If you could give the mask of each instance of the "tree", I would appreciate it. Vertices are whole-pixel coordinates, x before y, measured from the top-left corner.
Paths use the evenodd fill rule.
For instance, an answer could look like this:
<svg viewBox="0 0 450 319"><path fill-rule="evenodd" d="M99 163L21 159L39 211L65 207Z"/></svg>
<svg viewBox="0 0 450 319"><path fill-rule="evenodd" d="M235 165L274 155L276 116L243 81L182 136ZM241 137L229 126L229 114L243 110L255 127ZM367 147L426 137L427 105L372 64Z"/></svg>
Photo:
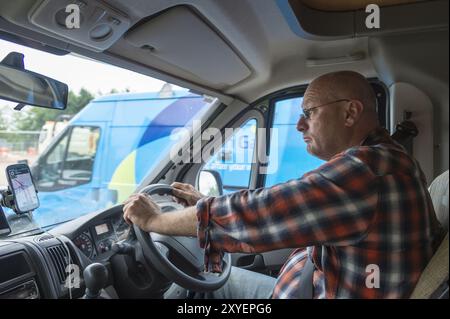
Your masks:
<svg viewBox="0 0 450 319"><path fill-rule="evenodd" d="M8 124L5 119L1 116L0 117L0 131L6 130L8 126Z"/></svg>
<svg viewBox="0 0 450 319"><path fill-rule="evenodd" d="M92 93L87 90L83 88L81 88L81 89L77 95L71 91L69 92L68 103L65 114L69 114L72 115L76 114L88 104L94 97Z"/></svg>
<svg viewBox="0 0 450 319"><path fill-rule="evenodd" d="M46 121L56 120L57 117L62 114L73 115L77 113L85 107L94 97L94 95L86 89L82 88L77 95L74 91L69 91L68 98L68 103L67 107L64 111L58 110L54 110L45 108L33 107L30 111L26 113L19 113L14 116L15 122L15 129L19 130L38 131L42 128Z"/></svg>

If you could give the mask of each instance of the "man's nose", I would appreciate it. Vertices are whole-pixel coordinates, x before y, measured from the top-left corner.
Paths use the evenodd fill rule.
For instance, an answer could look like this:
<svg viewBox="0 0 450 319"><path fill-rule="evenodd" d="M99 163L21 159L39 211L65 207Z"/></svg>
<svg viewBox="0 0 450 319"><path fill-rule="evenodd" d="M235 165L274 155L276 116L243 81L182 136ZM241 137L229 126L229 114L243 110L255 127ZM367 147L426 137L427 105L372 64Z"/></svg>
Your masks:
<svg viewBox="0 0 450 319"><path fill-rule="evenodd" d="M307 122L304 116L300 116L299 121L298 119L297 125L296 127L299 132L303 132L307 130L308 126L307 127Z"/></svg>

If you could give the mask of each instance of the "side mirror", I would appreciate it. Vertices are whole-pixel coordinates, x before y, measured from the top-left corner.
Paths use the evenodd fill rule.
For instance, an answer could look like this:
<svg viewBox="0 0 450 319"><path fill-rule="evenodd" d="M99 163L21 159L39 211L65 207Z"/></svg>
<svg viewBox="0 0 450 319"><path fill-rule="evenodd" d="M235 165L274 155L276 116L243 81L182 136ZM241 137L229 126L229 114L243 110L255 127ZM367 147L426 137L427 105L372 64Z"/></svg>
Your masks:
<svg viewBox="0 0 450 319"><path fill-rule="evenodd" d="M15 108L19 110L25 105L31 105L54 109L64 110L67 106L68 94L68 88L67 84L58 81L37 73L25 69L23 62L23 55L16 52L12 52L5 57L0 63L0 98L20 104Z"/></svg>
<svg viewBox="0 0 450 319"><path fill-rule="evenodd" d="M220 174L216 171L212 170L201 170L198 179L198 188L201 193L207 196L219 196L223 195L223 186Z"/></svg>

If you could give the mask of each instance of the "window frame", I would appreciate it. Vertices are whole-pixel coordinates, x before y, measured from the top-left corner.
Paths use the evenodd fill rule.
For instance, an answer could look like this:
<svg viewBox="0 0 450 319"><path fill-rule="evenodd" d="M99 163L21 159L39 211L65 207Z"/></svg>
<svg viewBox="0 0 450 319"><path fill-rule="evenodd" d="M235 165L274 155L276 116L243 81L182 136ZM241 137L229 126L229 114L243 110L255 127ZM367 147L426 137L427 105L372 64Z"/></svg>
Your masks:
<svg viewBox="0 0 450 319"><path fill-rule="evenodd" d="M223 147L228 140L224 140L225 134L225 128L231 128L235 129L242 127L247 122L254 119L256 122L256 129L263 127L265 120L264 112L254 107L247 107L226 124L220 129L220 134L222 138L222 143L221 147ZM195 174L193 179L196 189L198 189L198 179L201 171L212 157L211 155L206 161L199 164L187 164L185 169L178 174L183 177L175 179L178 181L181 180L185 180L186 176L193 172ZM253 189L256 185L258 176L254 173L258 171L259 163L257 160L258 148L259 144L258 135L256 132L255 141L255 148L253 152L253 157L251 165L248 189ZM209 142L204 144L201 150L202 154L208 148L210 143Z"/></svg>
<svg viewBox="0 0 450 319"><path fill-rule="evenodd" d="M257 137L257 129L260 127L258 118L253 113L251 109L242 119L233 123L232 129L240 129L244 127L247 123L254 120L256 124L256 130L254 140L254 144L251 166L248 178L248 186L246 187L231 185L227 185L223 180L221 181L222 187L222 192L226 188L233 191L237 191L250 188L252 183L252 175L257 158L257 144L258 146ZM206 162L202 164L200 169L197 174L196 179L195 185L198 190L199 183L200 173L203 169L215 155L210 156ZM229 138L228 140L222 140L223 142L220 148L221 151L226 143L232 139L234 135L238 132L236 130ZM221 131L222 139L224 136L224 132Z"/></svg>

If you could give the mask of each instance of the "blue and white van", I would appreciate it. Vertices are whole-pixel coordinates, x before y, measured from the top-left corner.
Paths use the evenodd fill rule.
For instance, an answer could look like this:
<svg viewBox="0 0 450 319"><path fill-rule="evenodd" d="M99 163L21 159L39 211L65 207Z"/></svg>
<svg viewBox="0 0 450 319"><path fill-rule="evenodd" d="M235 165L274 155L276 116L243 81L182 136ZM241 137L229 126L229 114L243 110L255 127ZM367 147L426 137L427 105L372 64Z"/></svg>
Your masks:
<svg viewBox="0 0 450 319"><path fill-rule="evenodd" d="M116 94L99 97L92 101L71 120L69 124L42 153L32 167L33 175L38 189L41 206L33 213L35 222L41 225L51 225L71 219L96 210L108 207L126 199L154 166L176 141L170 138L172 131L185 125L203 112L210 103L201 96L193 94L186 90L172 91L171 97L163 97L158 93L138 93Z"/></svg>

